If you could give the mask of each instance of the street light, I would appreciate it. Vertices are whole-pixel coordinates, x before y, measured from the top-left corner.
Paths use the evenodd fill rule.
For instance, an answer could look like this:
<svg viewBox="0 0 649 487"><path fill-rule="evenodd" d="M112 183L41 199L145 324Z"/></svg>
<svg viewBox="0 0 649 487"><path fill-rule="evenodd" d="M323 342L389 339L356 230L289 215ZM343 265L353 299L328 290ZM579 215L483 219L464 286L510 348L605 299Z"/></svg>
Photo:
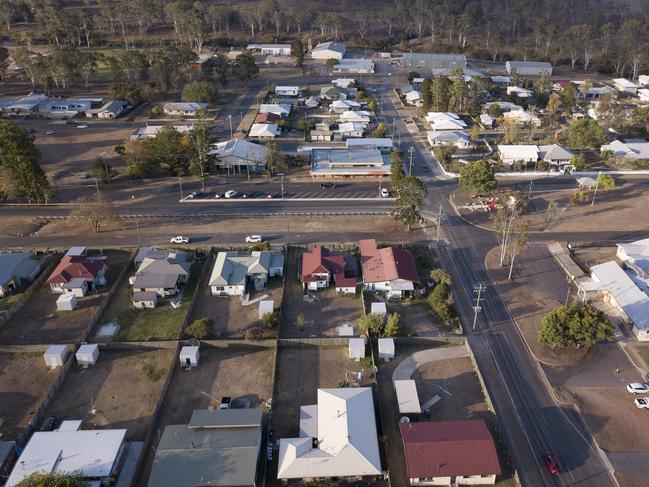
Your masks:
<svg viewBox="0 0 649 487"><path fill-rule="evenodd" d="M284 173L278 173L277 175L281 177L281 198L283 201L284 197Z"/></svg>
<svg viewBox="0 0 649 487"><path fill-rule="evenodd" d="M230 113L228 116L229 120L230 134L230 139L234 138L233 137L232 117L232 116Z"/></svg>

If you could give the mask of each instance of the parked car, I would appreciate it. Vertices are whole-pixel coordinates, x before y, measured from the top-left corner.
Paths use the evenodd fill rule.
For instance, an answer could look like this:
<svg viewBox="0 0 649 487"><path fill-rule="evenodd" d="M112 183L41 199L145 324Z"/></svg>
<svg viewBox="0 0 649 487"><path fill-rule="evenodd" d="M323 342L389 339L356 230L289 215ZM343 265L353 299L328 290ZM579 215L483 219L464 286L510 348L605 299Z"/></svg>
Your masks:
<svg viewBox="0 0 649 487"><path fill-rule="evenodd" d="M633 394L636 394L649 393L649 384L645 383L629 383L627 386L627 391Z"/></svg>
<svg viewBox="0 0 649 487"><path fill-rule="evenodd" d="M230 409L231 407L231 401L232 403L231 397L227 396L225 396L221 398L221 399L219 407L220 410Z"/></svg>
<svg viewBox="0 0 649 487"><path fill-rule="evenodd" d="M219 198L223 198L224 197L224 193L222 192L217 192L216 194L215 192L214 198L219 199Z"/></svg>
<svg viewBox="0 0 649 487"><path fill-rule="evenodd" d="M227 190L229 191L225 192L225 198L230 199L230 198L234 198L239 194L238 191L234 190Z"/></svg>
<svg viewBox="0 0 649 487"><path fill-rule="evenodd" d="M636 398L634 401L635 406L640 409L649 409L649 397L643 397L641 398Z"/></svg>
<svg viewBox="0 0 649 487"><path fill-rule="evenodd" d="M46 131L46 135L53 135L55 134L55 130L51 129Z"/></svg>
<svg viewBox="0 0 649 487"><path fill-rule="evenodd" d="M197 196L197 192L194 191L194 192L189 193L186 198L189 199L193 199Z"/></svg>
<svg viewBox="0 0 649 487"><path fill-rule="evenodd" d="M84 129L88 128L88 125L86 124L81 124L76 126L78 127L76 128L80 129Z"/></svg>
<svg viewBox="0 0 649 487"><path fill-rule="evenodd" d="M250 235L245 238L246 243L259 243L263 241L263 237L260 235Z"/></svg>
<svg viewBox="0 0 649 487"><path fill-rule="evenodd" d="M546 452L544 455L545 464L552 476L558 476L561 472L561 468L557 458L553 452Z"/></svg>
<svg viewBox="0 0 649 487"><path fill-rule="evenodd" d="M39 431L44 432L49 432L54 430L56 426L56 418L53 416L49 416L42 423Z"/></svg>
<svg viewBox="0 0 649 487"><path fill-rule="evenodd" d="M333 189L336 187L335 183L321 183L320 185L321 189Z"/></svg>
<svg viewBox="0 0 649 487"><path fill-rule="evenodd" d="M278 194L272 193L268 193L266 196L267 200L268 199L278 198L279 196Z"/></svg>
<svg viewBox="0 0 649 487"><path fill-rule="evenodd" d="M390 193L388 189L386 188L381 188L381 197L386 198L390 197Z"/></svg>
<svg viewBox="0 0 649 487"><path fill-rule="evenodd" d="M175 236L170 239L170 243L179 244L188 244L189 242L189 238L181 235L177 235L179 236Z"/></svg>
<svg viewBox="0 0 649 487"><path fill-rule="evenodd" d="M273 455L273 446L272 441L269 441L267 445L267 459L268 461L272 461Z"/></svg>

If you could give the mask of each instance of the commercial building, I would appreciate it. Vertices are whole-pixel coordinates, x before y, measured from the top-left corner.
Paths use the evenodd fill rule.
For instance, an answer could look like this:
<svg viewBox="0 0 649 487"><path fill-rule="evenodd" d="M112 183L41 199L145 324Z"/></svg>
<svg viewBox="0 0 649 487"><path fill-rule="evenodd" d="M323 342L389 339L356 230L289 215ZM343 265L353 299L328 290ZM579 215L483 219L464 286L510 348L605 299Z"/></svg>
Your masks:
<svg viewBox="0 0 649 487"><path fill-rule="evenodd" d="M353 177L388 177L391 173L391 168L389 156L381 153L379 149L360 149L356 150L334 149L313 149L311 152L311 168L310 173L314 178L321 177L342 177L346 178Z"/></svg>
<svg viewBox="0 0 649 487"><path fill-rule="evenodd" d="M434 75L443 73L446 74L453 70L458 68L464 70L467 68L466 56L463 54L445 54L423 53L403 53L403 66L413 70L431 70Z"/></svg>
<svg viewBox="0 0 649 487"><path fill-rule="evenodd" d="M337 59L339 60L343 58L346 52L346 48L345 44L337 42L323 42L325 43L320 43L315 46L312 51L311 54L312 59L328 60L329 59Z"/></svg>
<svg viewBox="0 0 649 487"><path fill-rule="evenodd" d="M247 49L254 52L269 56L291 56L291 44L254 44L248 44Z"/></svg>
<svg viewBox="0 0 649 487"><path fill-rule="evenodd" d="M551 63L547 62L523 61L507 61L505 67L508 74L512 75L515 73L520 76L552 76L553 67Z"/></svg>
<svg viewBox="0 0 649 487"><path fill-rule="evenodd" d="M339 63L333 66L333 73L340 74L350 73L363 74L371 74L375 72L375 65L373 61L366 59L342 59Z"/></svg>
<svg viewBox="0 0 649 487"><path fill-rule="evenodd" d="M251 142L237 139L233 139L228 141L215 144L210 152L211 155L215 155L217 159L216 165L222 168L232 169L239 172L248 170L254 172L265 170L268 151L267 147Z"/></svg>

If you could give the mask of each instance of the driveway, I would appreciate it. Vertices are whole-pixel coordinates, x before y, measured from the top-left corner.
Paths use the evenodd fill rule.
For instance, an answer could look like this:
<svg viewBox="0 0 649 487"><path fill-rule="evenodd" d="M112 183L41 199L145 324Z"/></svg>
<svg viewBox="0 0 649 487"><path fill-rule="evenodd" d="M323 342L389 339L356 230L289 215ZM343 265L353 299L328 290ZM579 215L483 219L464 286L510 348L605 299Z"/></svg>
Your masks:
<svg viewBox="0 0 649 487"><path fill-rule="evenodd" d="M430 362L454 359L468 356L468 352L465 346L456 346L454 347L443 347L419 351L412 354L401 362L393 371L392 380L406 380L410 379L417 369Z"/></svg>

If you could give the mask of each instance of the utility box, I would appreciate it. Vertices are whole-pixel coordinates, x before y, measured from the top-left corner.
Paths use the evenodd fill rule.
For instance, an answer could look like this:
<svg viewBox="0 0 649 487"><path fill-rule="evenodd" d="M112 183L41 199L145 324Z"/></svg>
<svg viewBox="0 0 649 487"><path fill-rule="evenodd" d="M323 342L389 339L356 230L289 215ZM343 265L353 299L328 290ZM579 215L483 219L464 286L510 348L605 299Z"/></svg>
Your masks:
<svg viewBox="0 0 649 487"><path fill-rule="evenodd" d="M47 350L44 354L44 358L46 365L52 368L63 366L67 357L68 353L67 347L64 345L50 345Z"/></svg>
<svg viewBox="0 0 649 487"><path fill-rule="evenodd" d="M192 367L197 367L199 363L200 352L198 346L183 346L181 350L179 355L181 366L188 369Z"/></svg>
<svg viewBox="0 0 649 487"><path fill-rule="evenodd" d="M350 338L348 344L349 358L358 361L365 357L365 340L362 338Z"/></svg>
<svg viewBox="0 0 649 487"><path fill-rule="evenodd" d="M374 302L372 303L371 304L371 314L375 314L381 316L386 316L387 312L387 310L385 302Z"/></svg>
<svg viewBox="0 0 649 487"><path fill-rule="evenodd" d="M78 365L83 366L95 365L98 359L99 355L99 348L97 344L84 344L79 347L75 355Z"/></svg>
<svg viewBox="0 0 649 487"><path fill-rule="evenodd" d="M390 338L378 338L378 347L379 359L386 361L389 361L394 358L395 354L395 346L394 339Z"/></svg>
<svg viewBox="0 0 649 487"><path fill-rule="evenodd" d="M77 297L73 294L66 294L61 295L56 301L57 311L71 311L78 307Z"/></svg>

